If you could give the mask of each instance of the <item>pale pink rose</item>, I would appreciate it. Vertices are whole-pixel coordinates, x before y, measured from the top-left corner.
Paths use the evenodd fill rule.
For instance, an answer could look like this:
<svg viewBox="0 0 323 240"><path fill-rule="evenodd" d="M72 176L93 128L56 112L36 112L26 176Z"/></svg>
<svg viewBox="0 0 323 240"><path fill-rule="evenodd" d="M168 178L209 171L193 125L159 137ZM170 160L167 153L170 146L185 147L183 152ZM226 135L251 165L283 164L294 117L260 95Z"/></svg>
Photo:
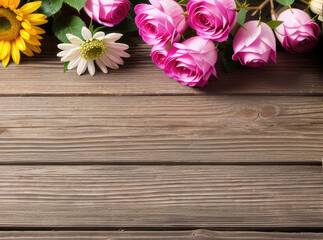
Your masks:
<svg viewBox="0 0 323 240"><path fill-rule="evenodd" d="M244 26L239 29L236 34L233 41L233 46L234 54L232 58L234 61L240 60L241 64L246 66L253 67L258 67L263 66L269 63L270 59L276 63L276 42L274 34L271 28L267 24L263 23L258 27L259 21L255 20L253 21L245 22Z"/></svg>
<svg viewBox="0 0 323 240"><path fill-rule="evenodd" d="M105 26L111 27L121 22L127 15L130 9L130 4L128 0L87 0L87 1L84 7L85 12L87 13L90 18Z"/></svg>
<svg viewBox="0 0 323 240"><path fill-rule="evenodd" d="M318 42L318 36L320 32L320 28L316 23L312 21L308 14L301 10L293 8L292 10L288 9L281 13L278 18L279 21L283 21L283 23L275 29L276 35L278 39L287 52L294 53L302 53L307 52L315 48Z"/></svg>
<svg viewBox="0 0 323 240"><path fill-rule="evenodd" d="M151 53L151 56L153 61L159 68L164 69L165 65L165 60L168 54L168 52L164 45L158 44L160 45L157 45L153 46Z"/></svg>
<svg viewBox="0 0 323 240"><path fill-rule="evenodd" d="M187 3L188 19L189 25L196 31L198 35L204 38L219 42L226 41L229 35L230 31L234 28L236 24L237 14L234 10L236 9L236 5L234 0L192 0Z"/></svg>
<svg viewBox="0 0 323 240"><path fill-rule="evenodd" d="M176 1L172 0L150 0L151 5L147 4L139 4L135 6L135 12L137 15L135 19L135 22L139 29L139 34L147 44L151 45L172 43L180 40L180 36L187 29L188 25L186 18L183 14L183 9Z"/></svg>
<svg viewBox="0 0 323 240"><path fill-rule="evenodd" d="M183 85L204 87L207 83L212 73L216 77L216 71L214 66L217 60L218 54L213 41L204 39L198 36L189 39L181 43L174 43L172 48L169 50L167 58L165 60L165 65L164 72L170 77L178 81Z"/></svg>

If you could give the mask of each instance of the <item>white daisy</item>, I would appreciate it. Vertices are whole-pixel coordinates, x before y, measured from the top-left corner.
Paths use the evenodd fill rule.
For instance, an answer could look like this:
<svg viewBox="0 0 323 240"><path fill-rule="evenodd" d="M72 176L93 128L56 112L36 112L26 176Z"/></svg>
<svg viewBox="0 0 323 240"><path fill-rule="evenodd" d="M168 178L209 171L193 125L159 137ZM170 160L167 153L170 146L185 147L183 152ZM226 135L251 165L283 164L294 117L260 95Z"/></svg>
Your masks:
<svg viewBox="0 0 323 240"><path fill-rule="evenodd" d="M124 62L120 57L130 57L130 55L124 51L130 47L126 44L120 43L114 43L118 40L124 35L117 33L112 33L105 35L105 32L98 32L93 35L88 28L84 27L82 29L82 35L85 40L84 41L78 37L71 34L66 34L66 36L71 43L64 43L58 44L58 48L63 50L56 55L61 58L61 62L69 62L67 69L69 70L73 69L77 67L77 74L81 75L88 69L89 73L93 76L95 73L95 69L94 60L98 66L104 73L108 73L107 67L113 69L117 69L119 68L118 64L123 66Z"/></svg>

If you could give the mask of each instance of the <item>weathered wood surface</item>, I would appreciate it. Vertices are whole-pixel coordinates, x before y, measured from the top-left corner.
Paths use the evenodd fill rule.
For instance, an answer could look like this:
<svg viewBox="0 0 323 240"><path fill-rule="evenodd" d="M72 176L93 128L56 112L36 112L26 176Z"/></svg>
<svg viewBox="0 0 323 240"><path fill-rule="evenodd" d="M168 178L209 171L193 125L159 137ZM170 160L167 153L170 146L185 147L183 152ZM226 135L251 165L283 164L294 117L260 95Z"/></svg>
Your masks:
<svg viewBox="0 0 323 240"><path fill-rule="evenodd" d="M196 228L265 229L323 229L323 182L321 166L189 166L110 166L96 165L94 166L0 166L0 227L103 227L120 228L153 227L157 228L178 227Z"/></svg>
<svg viewBox="0 0 323 240"><path fill-rule="evenodd" d="M192 163L196 162L213 163L239 163L252 162L256 163L273 162L293 163L297 162L321 164L323 154L323 97L302 97L200 96L147 96L133 97L4 97L0 98L0 164L21 163L118 163L125 162L138 163L171 162Z"/></svg>
<svg viewBox="0 0 323 240"><path fill-rule="evenodd" d="M101 239L202 240L215 239L270 240L323 239L323 177L321 164L323 155L323 71L319 53L294 56L279 52L277 65L272 64L262 69L241 69L229 75L218 65L219 80L212 79L208 87L202 89L185 87L170 79L152 63L149 54L150 46L140 45L130 50L132 56L121 69L106 75L99 73L94 77L87 75L80 77L74 72L63 73L61 64L55 56L57 52L56 43L52 38L46 38L44 48L44 54L34 58L25 58L20 66L11 65L5 70L0 70L0 239ZM182 230L199 228L231 231ZM137 230L132 232L122 231L111 231L120 229ZM20 233L14 230L27 230Z"/></svg>
<svg viewBox="0 0 323 240"><path fill-rule="evenodd" d="M323 83L322 79L323 73L322 63L319 58L320 53L297 56L279 52L277 59L277 64L271 64L260 69L242 68L230 74L226 74L221 64L217 65L219 80L212 79L206 88L196 88L184 87L175 81L169 78L157 67L153 63L149 55L150 46L144 45L139 45L129 50L132 57L125 60L125 65L119 71L111 71L109 75L98 73L94 78L87 74L80 77L72 71L63 74L63 66L59 59L55 56L58 51L56 46L57 42L51 38L46 38L43 54L33 58L25 58L19 66L11 65L5 70L1 69L0 82L0 95L113 95L201 95L220 94L287 95L323 95Z"/></svg>
<svg viewBox="0 0 323 240"><path fill-rule="evenodd" d="M147 232L141 231L83 231L66 231L62 232L58 231L36 231L26 232L20 231L4 232L0 232L0 240L9 240L7 239L24 240L37 239L44 240L54 239L61 240L77 240L81 239L92 240L274 240L310 240L323 240L323 233L290 233L268 232L255 232L245 231L241 232L233 231L219 231L197 230L195 231L151 231Z"/></svg>

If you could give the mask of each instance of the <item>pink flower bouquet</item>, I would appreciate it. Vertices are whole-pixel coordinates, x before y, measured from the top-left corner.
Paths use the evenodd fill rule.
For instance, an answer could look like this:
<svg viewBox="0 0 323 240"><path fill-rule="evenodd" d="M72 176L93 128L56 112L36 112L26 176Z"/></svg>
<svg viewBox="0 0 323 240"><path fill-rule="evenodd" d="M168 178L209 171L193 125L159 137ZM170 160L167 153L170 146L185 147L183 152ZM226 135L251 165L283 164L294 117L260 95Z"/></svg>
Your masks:
<svg viewBox="0 0 323 240"><path fill-rule="evenodd" d="M294 0L284 1L276 0L276 6L273 0L266 0L259 7L233 0L182 0L178 2L174 0L149 0L151 4L138 4L135 8L135 22L139 30L139 34L146 43L152 46L151 56L155 64L165 72L165 74L184 85L202 87L206 85L211 75L216 76L215 64L218 59L218 54L222 55L226 69L230 72L238 61L244 66L255 68L265 66L271 62L276 63L276 37L288 53L302 53L312 50L317 46L320 29L318 25L310 15L302 10L290 7ZM261 10L269 1L271 6L271 19L266 20ZM251 10L251 17L258 15L257 20L252 20L245 22L247 12ZM281 7L282 3L287 9L278 15L275 7Z"/></svg>

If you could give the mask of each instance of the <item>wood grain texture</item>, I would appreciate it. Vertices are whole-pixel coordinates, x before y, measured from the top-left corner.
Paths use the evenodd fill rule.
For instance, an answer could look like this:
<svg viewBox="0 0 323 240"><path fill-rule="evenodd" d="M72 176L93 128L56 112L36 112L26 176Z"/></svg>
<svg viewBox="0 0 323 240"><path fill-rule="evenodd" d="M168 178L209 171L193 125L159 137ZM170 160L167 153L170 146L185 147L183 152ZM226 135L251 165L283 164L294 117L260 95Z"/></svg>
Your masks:
<svg viewBox="0 0 323 240"><path fill-rule="evenodd" d="M91 240L274 240L272 239L279 240L323 240L323 233L286 233L272 232L228 231L219 231L197 230L195 231L153 231L149 232L139 231L120 231L116 232L106 231L66 231L62 232L56 231L47 231L27 232L22 231L0 232L0 240L6 240L10 239L21 240L28 240L32 239L37 240L50 240L54 239L59 240L78 240L82 239Z"/></svg>
<svg viewBox="0 0 323 240"><path fill-rule="evenodd" d="M205 96L181 96L147 97L35 97L22 98L12 97L0 97L0 164L25 163L128 163L154 163L158 162L199 163L239 163L250 162L321 163L323 155L323 122L322 97L281 97Z"/></svg>
<svg viewBox="0 0 323 240"><path fill-rule="evenodd" d="M320 53L305 54L300 56L290 55L279 53L277 59L277 64L271 64L263 68L256 69L242 68L230 74L225 73L221 63L217 65L219 80L212 79L206 88L192 88L183 86L168 77L157 67L152 62L150 56L150 46L141 44L128 51L133 56L117 71L112 71L107 75L98 72L94 78L87 74L80 77L73 71L63 73L63 65L55 55L58 51L56 46L57 42L51 38L46 38L43 53L35 58L24 58L19 67L12 64L6 69L0 68L1 73L0 80L0 95L78 95L191 95L230 94L303 95L318 95L323 94L323 83L322 78L323 74L322 63L319 58Z"/></svg>
<svg viewBox="0 0 323 240"><path fill-rule="evenodd" d="M322 166L139 166L0 166L0 227L102 227L123 228L152 227L161 228L166 227L209 228L252 229L317 228L323 228L323 179Z"/></svg>

